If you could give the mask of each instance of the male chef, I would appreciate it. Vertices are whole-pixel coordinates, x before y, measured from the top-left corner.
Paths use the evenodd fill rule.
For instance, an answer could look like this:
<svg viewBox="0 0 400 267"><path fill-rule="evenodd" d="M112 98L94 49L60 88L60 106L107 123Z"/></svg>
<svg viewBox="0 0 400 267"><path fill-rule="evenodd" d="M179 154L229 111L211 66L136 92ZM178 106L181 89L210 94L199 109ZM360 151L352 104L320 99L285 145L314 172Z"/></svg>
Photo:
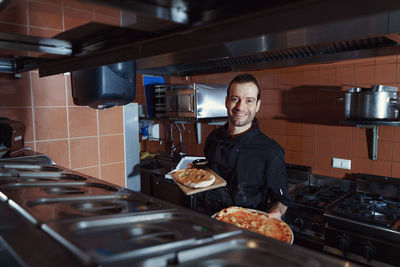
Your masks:
<svg viewBox="0 0 400 267"><path fill-rule="evenodd" d="M254 76L250 74L238 74L229 84L225 101L229 121L223 126L216 129L208 136L205 144L204 153L210 168L227 181L227 186L204 192L199 196L199 211L204 212L210 215L230 206L239 206L268 212L270 217L279 218L285 213L289 198L283 148L278 143L261 132L255 115L258 111L261 105L259 84Z"/></svg>

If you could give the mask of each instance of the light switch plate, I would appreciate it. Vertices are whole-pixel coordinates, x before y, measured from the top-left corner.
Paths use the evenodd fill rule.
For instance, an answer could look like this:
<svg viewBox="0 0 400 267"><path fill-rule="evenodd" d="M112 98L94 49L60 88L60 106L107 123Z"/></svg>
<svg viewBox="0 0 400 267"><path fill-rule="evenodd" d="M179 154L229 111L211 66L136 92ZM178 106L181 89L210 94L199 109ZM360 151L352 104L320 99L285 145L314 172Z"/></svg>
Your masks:
<svg viewBox="0 0 400 267"><path fill-rule="evenodd" d="M337 158L333 158L332 161L332 167L337 168L345 169L350 170L351 168L351 160Z"/></svg>

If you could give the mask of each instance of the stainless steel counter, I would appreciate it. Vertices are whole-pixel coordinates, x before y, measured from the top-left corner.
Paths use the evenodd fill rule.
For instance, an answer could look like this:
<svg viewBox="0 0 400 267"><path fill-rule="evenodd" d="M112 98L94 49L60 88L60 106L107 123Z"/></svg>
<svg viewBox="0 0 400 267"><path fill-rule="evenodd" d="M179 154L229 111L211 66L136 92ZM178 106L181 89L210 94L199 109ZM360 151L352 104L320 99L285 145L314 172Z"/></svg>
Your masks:
<svg viewBox="0 0 400 267"><path fill-rule="evenodd" d="M146 195L138 192L134 192L58 166L42 166L19 161L18 165L0 165L0 256L0 260L10 260L17 266L211 266L264 266L270 264L282 266L354 266L349 262L268 238L216 220L204 215Z"/></svg>

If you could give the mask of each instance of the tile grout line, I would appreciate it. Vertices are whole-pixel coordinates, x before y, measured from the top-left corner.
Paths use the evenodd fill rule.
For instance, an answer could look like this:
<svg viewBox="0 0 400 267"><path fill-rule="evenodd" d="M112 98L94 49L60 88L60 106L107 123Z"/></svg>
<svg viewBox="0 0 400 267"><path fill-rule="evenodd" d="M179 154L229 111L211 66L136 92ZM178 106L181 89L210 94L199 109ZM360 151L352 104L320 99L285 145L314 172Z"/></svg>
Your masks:
<svg viewBox="0 0 400 267"><path fill-rule="evenodd" d="M98 149L98 163L99 175L99 179L102 179L101 174L101 165L100 148L100 140L99 123L99 110L96 109L97 126L97 133Z"/></svg>
<svg viewBox="0 0 400 267"><path fill-rule="evenodd" d="M101 166L107 166L119 164L124 163L124 161L117 161L119 162L115 162L109 163L101 164ZM96 165L90 165L92 166L88 166L72 169L75 170L81 170L85 169L94 168L98 166Z"/></svg>
<svg viewBox="0 0 400 267"><path fill-rule="evenodd" d="M66 138L58 138L52 139L38 140L35 142L40 143L52 141L58 141L67 140L68 138L68 137ZM69 137L70 140L88 139L93 138L97 138L98 136L96 135L94 136L89 136L73 137ZM115 134L105 135L101 135L102 137L105 136L123 136L123 133L119 134Z"/></svg>
<svg viewBox="0 0 400 267"><path fill-rule="evenodd" d="M33 150L35 151L37 150L36 145L36 129L34 103L34 98L32 82L32 74L29 70L29 82L31 97L31 101L32 117L32 121L33 139ZM29 28L29 2L27 2L26 12L27 20L27 35L31 34L30 33Z"/></svg>
<svg viewBox="0 0 400 267"><path fill-rule="evenodd" d="M69 116L68 99L68 92L67 79L67 75L64 74L64 83L66 99L66 107L67 125L67 135L68 151L68 155L69 167L70 169L72 165L71 160L71 149L70 132L70 123ZM69 75L68 76L69 78Z"/></svg>
<svg viewBox="0 0 400 267"><path fill-rule="evenodd" d="M34 104L34 100L32 84L32 75L30 71L29 74L29 79L30 87L32 107L31 106L32 112L32 121L33 139L33 143L34 149L32 150L36 151L36 136L35 115Z"/></svg>
<svg viewBox="0 0 400 267"><path fill-rule="evenodd" d="M126 120L125 115L125 106L123 106L122 109L123 117L122 115L123 123L123 139L124 157L124 186L127 187L127 171L126 156L127 152L126 150L127 148L125 134L126 134L125 131Z"/></svg>

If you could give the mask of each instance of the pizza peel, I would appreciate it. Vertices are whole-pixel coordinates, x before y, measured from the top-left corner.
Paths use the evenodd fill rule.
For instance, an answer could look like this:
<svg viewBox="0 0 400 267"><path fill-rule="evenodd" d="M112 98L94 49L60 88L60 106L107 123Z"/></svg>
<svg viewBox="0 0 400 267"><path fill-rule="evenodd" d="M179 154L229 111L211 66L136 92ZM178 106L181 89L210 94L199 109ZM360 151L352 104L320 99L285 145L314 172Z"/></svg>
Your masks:
<svg viewBox="0 0 400 267"><path fill-rule="evenodd" d="M186 195L191 195L197 193L203 192L208 190L215 189L221 187L223 187L227 185L227 182L221 177L213 171L211 169L207 169L205 170L211 173L215 176L215 180L213 184L209 186L200 188L191 188L184 185L176 181L176 180L173 173L170 174L172 178L173 178L175 182Z"/></svg>

